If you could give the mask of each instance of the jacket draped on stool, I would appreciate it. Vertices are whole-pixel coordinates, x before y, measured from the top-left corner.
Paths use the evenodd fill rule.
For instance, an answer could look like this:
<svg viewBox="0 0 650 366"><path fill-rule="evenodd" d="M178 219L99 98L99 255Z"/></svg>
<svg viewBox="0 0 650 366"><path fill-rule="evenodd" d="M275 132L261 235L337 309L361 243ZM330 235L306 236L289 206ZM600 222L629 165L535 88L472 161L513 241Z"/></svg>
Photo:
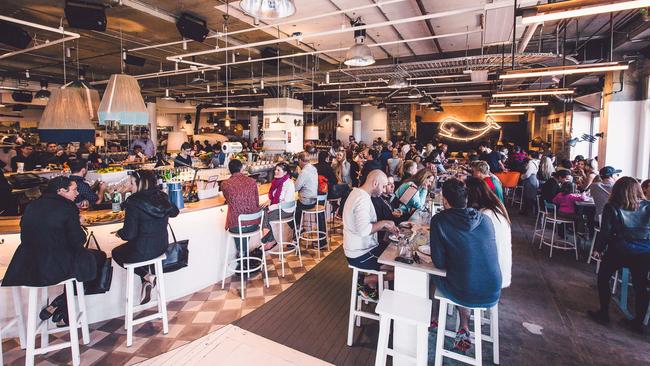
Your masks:
<svg viewBox="0 0 650 366"><path fill-rule="evenodd" d="M73 202L57 194L44 194L42 197L28 205L20 222L21 231L20 235L21 241L10 263L5 276L2 282L2 286L29 286L40 287L54 285L70 278L74 278L81 282L93 280L96 275L97 267L95 258L89 250L84 248L86 240L86 234L79 223L79 210Z"/></svg>
<svg viewBox="0 0 650 366"><path fill-rule="evenodd" d="M125 218L123 228L116 233L119 237L127 242L113 250L113 259L120 264L146 261L157 257L165 253L169 242L167 227L169 217L176 217L179 213L178 208L169 202L168 195L157 189L151 189L138 192L132 195L124 202Z"/></svg>

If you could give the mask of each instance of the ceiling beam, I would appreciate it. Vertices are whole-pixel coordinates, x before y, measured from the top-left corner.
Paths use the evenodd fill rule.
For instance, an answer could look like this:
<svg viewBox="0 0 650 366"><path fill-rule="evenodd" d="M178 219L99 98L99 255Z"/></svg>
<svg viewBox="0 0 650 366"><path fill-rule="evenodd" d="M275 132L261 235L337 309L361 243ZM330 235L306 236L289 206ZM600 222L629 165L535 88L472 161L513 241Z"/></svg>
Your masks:
<svg viewBox="0 0 650 366"><path fill-rule="evenodd" d="M401 33L396 27L395 25L391 25L391 27L394 31L400 40L404 40L404 39ZM389 19L389 18L381 7L377 7L377 9L386 21L390 21L392 19ZM405 43L406 48L407 48L413 56L417 55L415 52L408 43ZM371 0L374 2L372 3L377 3L377 0Z"/></svg>
<svg viewBox="0 0 650 366"><path fill-rule="evenodd" d="M430 33L433 37L435 34L435 32L433 28L432 20L428 18L425 22ZM422 2L422 0L416 0L416 2L421 13L423 15L427 14L426 10ZM437 50L437 53L441 53L442 49L438 40L439 39L434 39L433 42Z"/></svg>

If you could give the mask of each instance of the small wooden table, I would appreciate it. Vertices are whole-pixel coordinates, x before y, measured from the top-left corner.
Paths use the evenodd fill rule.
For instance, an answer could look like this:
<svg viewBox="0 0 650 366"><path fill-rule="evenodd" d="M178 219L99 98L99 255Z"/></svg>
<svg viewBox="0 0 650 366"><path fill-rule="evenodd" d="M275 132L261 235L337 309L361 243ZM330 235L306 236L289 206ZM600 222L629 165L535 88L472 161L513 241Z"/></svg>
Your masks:
<svg viewBox="0 0 650 366"><path fill-rule="evenodd" d="M389 265L394 267L394 287L395 291L403 292L428 299L430 285L429 280L431 275L446 277L446 271L436 268L429 257L419 253L422 263L407 264L395 261L395 259L399 254L399 248L393 244L389 244L378 260L379 264ZM410 355L416 355L416 329L414 325L402 323L396 320L394 323L393 334L393 349L398 353ZM396 355L393 360L393 365L411 365L412 361L408 360Z"/></svg>

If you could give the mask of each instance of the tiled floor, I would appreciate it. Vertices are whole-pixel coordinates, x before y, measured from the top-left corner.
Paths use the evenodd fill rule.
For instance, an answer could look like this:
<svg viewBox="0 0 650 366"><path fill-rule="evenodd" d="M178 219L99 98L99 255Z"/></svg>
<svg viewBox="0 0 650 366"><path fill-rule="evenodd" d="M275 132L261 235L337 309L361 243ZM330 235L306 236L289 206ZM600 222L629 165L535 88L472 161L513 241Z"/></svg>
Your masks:
<svg viewBox="0 0 650 366"><path fill-rule="evenodd" d="M320 260L314 250L306 250L302 249L302 267L297 257L290 256L285 263L285 277L280 277L281 268L278 256L272 256L269 262L269 288L264 287L262 274L259 273L248 281L246 287L246 299L242 301L240 295L240 282L227 280L225 289L221 290L221 282L188 296L168 303L169 331L167 335L162 335L162 325L160 321L145 323L135 328L133 346L126 348L126 332L123 328L125 319L119 318L91 325L91 344L81 346L81 365L130 365L156 356L200 338L231 323L261 306L288 288L329 254L329 251L322 251ZM18 339L9 339L2 343L5 364L18 366L25 364L25 352L19 348ZM58 365L70 363L71 359L69 348L60 351L37 357L37 365ZM332 251L340 246L341 234L335 234L331 243Z"/></svg>

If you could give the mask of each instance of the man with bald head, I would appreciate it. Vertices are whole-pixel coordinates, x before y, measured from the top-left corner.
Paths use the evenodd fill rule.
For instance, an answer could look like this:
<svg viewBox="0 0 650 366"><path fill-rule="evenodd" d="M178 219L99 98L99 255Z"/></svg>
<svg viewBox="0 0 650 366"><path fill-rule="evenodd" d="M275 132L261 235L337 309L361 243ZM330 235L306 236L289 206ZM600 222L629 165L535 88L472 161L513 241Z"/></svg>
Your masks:
<svg viewBox="0 0 650 366"><path fill-rule="evenodd" d="M361 187L352 190L345 204L343 212L343 243L345 254L350 265L361 269L376 270L380 269L378 258L386 247L378 242L377 232L382 231L397 233L398 229L392 221L388 220L377 221L377 216L371 198L380 196L384 191L388 180L386 174L380 170L374 170L369 173L365 182ZM365 276L363 284L360 284L358 289L362 295L372 298L376 297L377 276Z"/></svg>

